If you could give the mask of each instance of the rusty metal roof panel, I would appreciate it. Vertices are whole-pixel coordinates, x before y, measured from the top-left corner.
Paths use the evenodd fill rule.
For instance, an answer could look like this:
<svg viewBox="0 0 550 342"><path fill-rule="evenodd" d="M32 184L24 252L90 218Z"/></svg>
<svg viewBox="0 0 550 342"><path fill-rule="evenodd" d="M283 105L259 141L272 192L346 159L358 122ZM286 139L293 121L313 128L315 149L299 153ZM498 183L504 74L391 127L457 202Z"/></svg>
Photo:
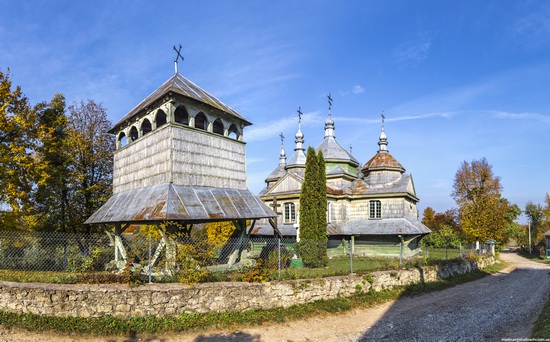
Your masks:
<svg viewBox="0 0 550 342"><path fill-rule="evenodd" d="M141 222L170 220L204 222L220 220L245 219L254 219L276 217L275 213L259 200L248 190L225 189L206 187L176 185L165 183L114 194L110 199L84 223L89 224L111 223L126 222Z"/></svg>
<svg viewBox="0 0 550 342"><path fill-rule="evenodd" d="M176 93L199 102L210 106L222 111L243 121L246 127L247 126L252 124L243 116L195 84L179 74L175 74L134 108L110 129L110 132L115 132L117 128L125 122L129 120L140 112L145 109L163 96L170 92Z"/></svg>

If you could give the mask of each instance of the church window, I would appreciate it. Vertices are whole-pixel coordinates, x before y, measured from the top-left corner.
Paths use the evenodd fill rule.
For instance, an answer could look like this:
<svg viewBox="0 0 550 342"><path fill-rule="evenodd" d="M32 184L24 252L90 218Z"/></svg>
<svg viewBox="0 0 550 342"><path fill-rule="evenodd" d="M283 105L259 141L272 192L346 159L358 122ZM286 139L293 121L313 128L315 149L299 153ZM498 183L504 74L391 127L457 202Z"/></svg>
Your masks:
<svg viewBox="0 0 550 342"><path fill-rule="evenodd" d="M207 128L207 124L208 124L206 116L201 112L195 116L195 128L206 130Z"/></svg>
<svg viewBox="0 0 550 342"><path fill-rule="evenodd" d="M158 128L166 124L167 122L167 117L166 113L162 110L158 110L155 117L156 125L157 129Z"/></svg>
<svg viewBox="0 0 550 342"><path fill-rule="evenodd" d="M144 119L141 126L142 133L142 137L143 136L151 132L152 128L150 121L148 119Z"/></svg>
<svg viewBox="0 0 550 342"><path fill-rule="evenodd" d="M213 132L219 134L223 135L224 133L224 127L222 122L219 118L215 120L213 124Z"/></svg>
<svg viewBox="0 0 550 342"><path fill-rule="evenodd" d="M369 218L372 219L381 219L381 201L377 200L372 200L370 201L369 202Z"/></svg>
<svg viewBox="0 0 550 342"><path fill-rule="evenodd" d="M138 137L139 137L137 128L134 126L132 126L130 130L130 141L132 142L138 139Z"/></svg>
<svg viewBox="0 0 550 342"><path fill-rule="evenodd" d="M188 113L184 106L178 106L175 111L174 114L174 120L176 123L180 123L185 125L189 125L189 118Z"/></svg>
<svg viewBox="0 0 550 342"><path fill-rule="evenodd" d="M327 223L331 223L332 219L332 204L331 202L327 202Z"/></svg>
<svg viewBox="0 0 550 342"><path fill-rule="evenodd" d="M288 202L284 204L284 219L285 223L294 223L296 219L295 203Z"/></svg>

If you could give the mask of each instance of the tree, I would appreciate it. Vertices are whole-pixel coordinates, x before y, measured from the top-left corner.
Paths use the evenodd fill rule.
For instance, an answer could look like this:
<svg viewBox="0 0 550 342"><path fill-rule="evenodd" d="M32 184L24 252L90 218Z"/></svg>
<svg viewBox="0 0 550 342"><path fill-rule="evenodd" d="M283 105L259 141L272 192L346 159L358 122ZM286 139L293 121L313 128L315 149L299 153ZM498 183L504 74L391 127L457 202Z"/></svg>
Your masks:
<svg viewBox="0 0 550 342"><path fill-rule="evenodd" d="M525 244L525 230L517 221L522 212L518 205L514 204L510 204L507 199L501 199L505 202L508 209L506 215L506 219L507 223L504 232L504 241L507 242L512 241L512 240L518 244Z"/></svg>
<svg viewBox="0 0 550 342"><path fill-rule="evenodd" d="M69 135L68 149L73 157L71 168L72 177L70 205L71 219L70 225L73 232L82 227L82 223L107 201L112 191L113 155L115 147L115 138L107 132L112 125L103 106L90 100L72 104L68 109L69 113L69 123L68 127ZM90 232L91 227L86 227L86 231Z"/></svg>
<svg viewBox="0 0 550 342"><path fill-rule="evenodd" d="M435 212L431 207L427 207L424 211L423 213L423 217L421 223L428 227L429 228L433 231L436 227L435 218Z"/></svg>
<svg viewBox="0 0 550 342"><path fill-rule="evenodd" d="M451 228L454 232L460 233L460 226L457 215L456 210L448 210L442 213L435 212L430 206L424 210L423 216L422 223L435 232L445 226Z"/></svg>
<svg viewBox="0 0 550 342"><path fill-rule="evenodd" d="M325 178L324 165L320 166L320 161L313 148L309 146L306 157L306 168L304 181L302 185L300 196L300 241L298 245L299 252L306 267L323 267L328 264L327 249L326 220L326 181L321 185L321 180Z"/></svg>
<svg viewBox="0 0 550 342"><path fill-rule="evenodd" d="M544 218L544 213L543 208L540 204L536 204L531 201L527 201L525 208L525 214L528 218L530 223L529 227L531 235L531 242L533 246L536 242L542 239Z"/></svg>
<svg viewBox="0 0 550 342"><path fill-rule="evenodd" d="M71 156L68 143L68 121L65 113L66 109L64 94L55 94L49 103L40 103L34 107L37 114L37 137L39 141L36 151L37 161L36 171L37 175L37 185L33 194L34 202L34 211L36 222L34 229L56 231L66 231L67 221L67 210L69 198L69 193Z"/></svg>
<svg viewBox="0 0 550 342"><path fill-rule="evenodd" d="M13 89L9 73L0 72L0 190L0 204L6 204L11 208L10 216L18 216L25 209L30 199L29 195L33 186L34 172L34 161L32 153L35 141L35 124L36 116L27 99L22 93L19 86Z"/></svg>
<svg viewBox="0 0 550 342"><path fill-rule="evenodd" d="M464 161L456 172L455 177L452 196L455 200L459 208L459 215L463 234L470 240L483 241L488 239L503 240L506 221L507 208L506 203L501 200L501 194L502 188L499 177L493 174L492 167L484 157L480 160L475 160L470 163Z"/></svg>

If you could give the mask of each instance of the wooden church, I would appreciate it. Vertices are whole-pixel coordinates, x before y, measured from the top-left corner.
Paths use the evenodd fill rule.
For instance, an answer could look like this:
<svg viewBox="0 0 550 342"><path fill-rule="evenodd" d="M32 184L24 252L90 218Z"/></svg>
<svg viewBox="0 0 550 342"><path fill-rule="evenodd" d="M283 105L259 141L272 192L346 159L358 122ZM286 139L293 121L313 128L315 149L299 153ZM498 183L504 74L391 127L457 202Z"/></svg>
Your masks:
<svg viewBox="0 0 550 342"><path fill-rule="evenodd" d="M326 162L327 196L327 234L329 238L328 256L342 254L350 246L355 254L387 256L411 256L420 252L419 240L430 232L429 228L419 222L416 204L419 200L415 190L412 175L405 173L405 169L387 150L388 141L383 122L378 141L379 148L376 154L361 167L359 161L336 141L334 120L331 115L331 100L329 95L329 106L328 117L325 123L325 137L315 150L323 153ZM279 231L287 237L295 237L299 241L299 198L305 170L304 136L298 122L298 130L295 136L294 152L287 162L284 146L281 147L278 166L265 180L266 186L260 193L260 198L270 207L278 208L277 226ZM273 230L264 220L253 232L259 235L273 235Z"/></svg>

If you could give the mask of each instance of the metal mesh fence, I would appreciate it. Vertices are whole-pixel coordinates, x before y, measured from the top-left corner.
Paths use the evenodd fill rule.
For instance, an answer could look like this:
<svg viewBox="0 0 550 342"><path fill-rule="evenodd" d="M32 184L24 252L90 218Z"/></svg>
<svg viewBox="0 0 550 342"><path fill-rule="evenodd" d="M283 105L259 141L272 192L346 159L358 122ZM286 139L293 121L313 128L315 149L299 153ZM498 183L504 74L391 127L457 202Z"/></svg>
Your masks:
<svg viewBox="0 0 550 342"><path fill-rule="evenodd" d="M129 266L148 276L151 281L167 274L172 275L184 268L204 268L212 272L233 271L256 266L259 260L263 266L280 271L288 268L303 267L299 258L299 252L295 238L286 238L247 236L232 238L225 242L212 243L205 240L194 240L189 237L176 235L168 236L162 233L148 235L136 233L117 236L110 232L99 234L81 234L49 232L0 231L0 269L7 270L81 272L119 271ZM350 237L339 239L329 239L327 250L328 257L341 263L349 263L347 268L351 274L358 260L376 257L399 257L399 265L413 265L416 260L443 260L469 256L473 253L480 254L488 251L487 245L476 251L474 245L464 245L441 248L426 246L412 249L397 242L380 242L356 241Z"/></svg>

